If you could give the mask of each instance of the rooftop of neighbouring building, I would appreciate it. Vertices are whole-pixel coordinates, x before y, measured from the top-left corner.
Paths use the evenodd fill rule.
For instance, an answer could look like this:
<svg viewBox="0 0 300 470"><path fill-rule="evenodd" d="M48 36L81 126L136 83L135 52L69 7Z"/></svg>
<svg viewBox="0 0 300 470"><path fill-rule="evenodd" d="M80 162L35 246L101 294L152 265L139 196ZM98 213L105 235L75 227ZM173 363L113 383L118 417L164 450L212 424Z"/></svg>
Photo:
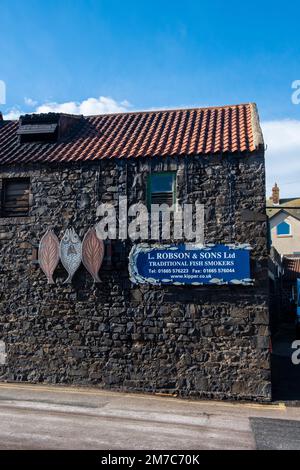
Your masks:
<svg viewBox="0 0 300 470"><path fill-rule="evenodd" d="M217 107L119 113L84 117L53 113L26 115L15 121L6 121L0 118L0 164L39 162L61 162L92 161L107 158L186 156L233 153L252 153L264 146L256 105L252 103Z"/></svg>
<svg viewBox="0 0 300 470"><path fill-rule="evenodd" d="M266 203L267 209L267 214L269 218L273 217L277 214L283 211L288 214L300 220L300 198L283 198L285 199L280 198L280 189L276 182L272 189L272 195L268 198Z"/></svg>

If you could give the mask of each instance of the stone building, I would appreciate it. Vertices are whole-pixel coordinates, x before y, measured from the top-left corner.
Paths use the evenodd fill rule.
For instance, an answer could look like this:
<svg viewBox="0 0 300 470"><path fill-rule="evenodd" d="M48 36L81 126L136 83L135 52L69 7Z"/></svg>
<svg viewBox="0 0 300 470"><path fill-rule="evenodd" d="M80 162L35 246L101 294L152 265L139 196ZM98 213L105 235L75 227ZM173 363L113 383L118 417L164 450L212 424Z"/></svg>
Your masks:
<svg viewBox="0 0 300 470"><path fill-rule="evenodd" d="M2 381L19 381L91 385L119 390L168 393L182 396L224 399L246 399L267 401L271 398L267 262L267 229L265 217L265 184L264 147L256 106L251 104L213 108L155 111L82 117L59 114L27 115L16 121L0 120L0 179L1 201L0 236L0 376ZM67 275L60 263L55 273L55 285L49 285L38 264L38 245L47 229L52 228L60 240L67 228L73 227L81 238L98 221L97 208L101 202L111 202L117 206L119 196L127 196L130 203L149 199L149 177L165 174L173 174L172 193L161 191L160 197L185 202L202 202L205 212L205 243L251 244L251 277L254 285L166 285L134 284L129 280L128 255L133 242L127 239L106 241L104 261L100 271L101 283L96 284L82 265L76 273L71 284L62 284Z"/></svg>

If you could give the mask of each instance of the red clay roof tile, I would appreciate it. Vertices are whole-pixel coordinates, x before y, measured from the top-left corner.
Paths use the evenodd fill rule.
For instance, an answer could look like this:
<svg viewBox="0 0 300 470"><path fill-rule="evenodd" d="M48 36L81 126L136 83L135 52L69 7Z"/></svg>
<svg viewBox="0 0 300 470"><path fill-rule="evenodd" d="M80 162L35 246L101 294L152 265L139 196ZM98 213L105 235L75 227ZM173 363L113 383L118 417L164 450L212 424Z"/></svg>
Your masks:
<svg viewBox="0 0 300 470"><path fill-rule="evenodd" d="M0 121L0 164L13 163L46 162L66 162L112 158L200 155L205 154L217 154L227 152L254 152L258 146L263 144L255 104L245 104L219 107L154 111L103 115L84 117L76 132L68 138L56 143L19 143L17 135L18 121Z"/></svg>

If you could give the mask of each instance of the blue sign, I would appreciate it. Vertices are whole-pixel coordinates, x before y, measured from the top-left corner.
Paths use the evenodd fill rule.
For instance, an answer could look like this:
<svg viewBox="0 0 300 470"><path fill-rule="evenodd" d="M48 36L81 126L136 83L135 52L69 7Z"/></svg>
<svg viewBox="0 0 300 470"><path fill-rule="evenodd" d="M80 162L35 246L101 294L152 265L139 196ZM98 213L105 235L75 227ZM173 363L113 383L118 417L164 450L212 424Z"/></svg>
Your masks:
<svg viewBox="0 0 300 470"><path fill-rule="evenodd" d="M141 244L133 247L129 256L129 271L132 282L142 284L146 283L150 284L197 285L209 284L213 285L232 284L252 285L253 281L250 277L250 247L248 244L238 245L214 245L200 246L193 244L165 245L156 245L152 246Z"/></svg>

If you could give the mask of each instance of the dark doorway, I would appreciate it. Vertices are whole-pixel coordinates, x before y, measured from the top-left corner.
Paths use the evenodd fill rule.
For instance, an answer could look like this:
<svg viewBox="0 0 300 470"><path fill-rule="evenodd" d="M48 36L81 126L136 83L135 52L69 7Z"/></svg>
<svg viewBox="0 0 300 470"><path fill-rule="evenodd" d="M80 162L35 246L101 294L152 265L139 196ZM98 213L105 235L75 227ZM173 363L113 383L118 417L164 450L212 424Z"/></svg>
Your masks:
<svg viewBox="0 0 300 470"><path fill-rule="evenodd" d="M293 322L289 322L280 324L277 332L273 335L272 346L271 364L272 376L272 393L273 401L299 401L300 405L300 364L293 364L292 359L292 355L296 350L291 347L296 338L296 329Z"/></svg>

